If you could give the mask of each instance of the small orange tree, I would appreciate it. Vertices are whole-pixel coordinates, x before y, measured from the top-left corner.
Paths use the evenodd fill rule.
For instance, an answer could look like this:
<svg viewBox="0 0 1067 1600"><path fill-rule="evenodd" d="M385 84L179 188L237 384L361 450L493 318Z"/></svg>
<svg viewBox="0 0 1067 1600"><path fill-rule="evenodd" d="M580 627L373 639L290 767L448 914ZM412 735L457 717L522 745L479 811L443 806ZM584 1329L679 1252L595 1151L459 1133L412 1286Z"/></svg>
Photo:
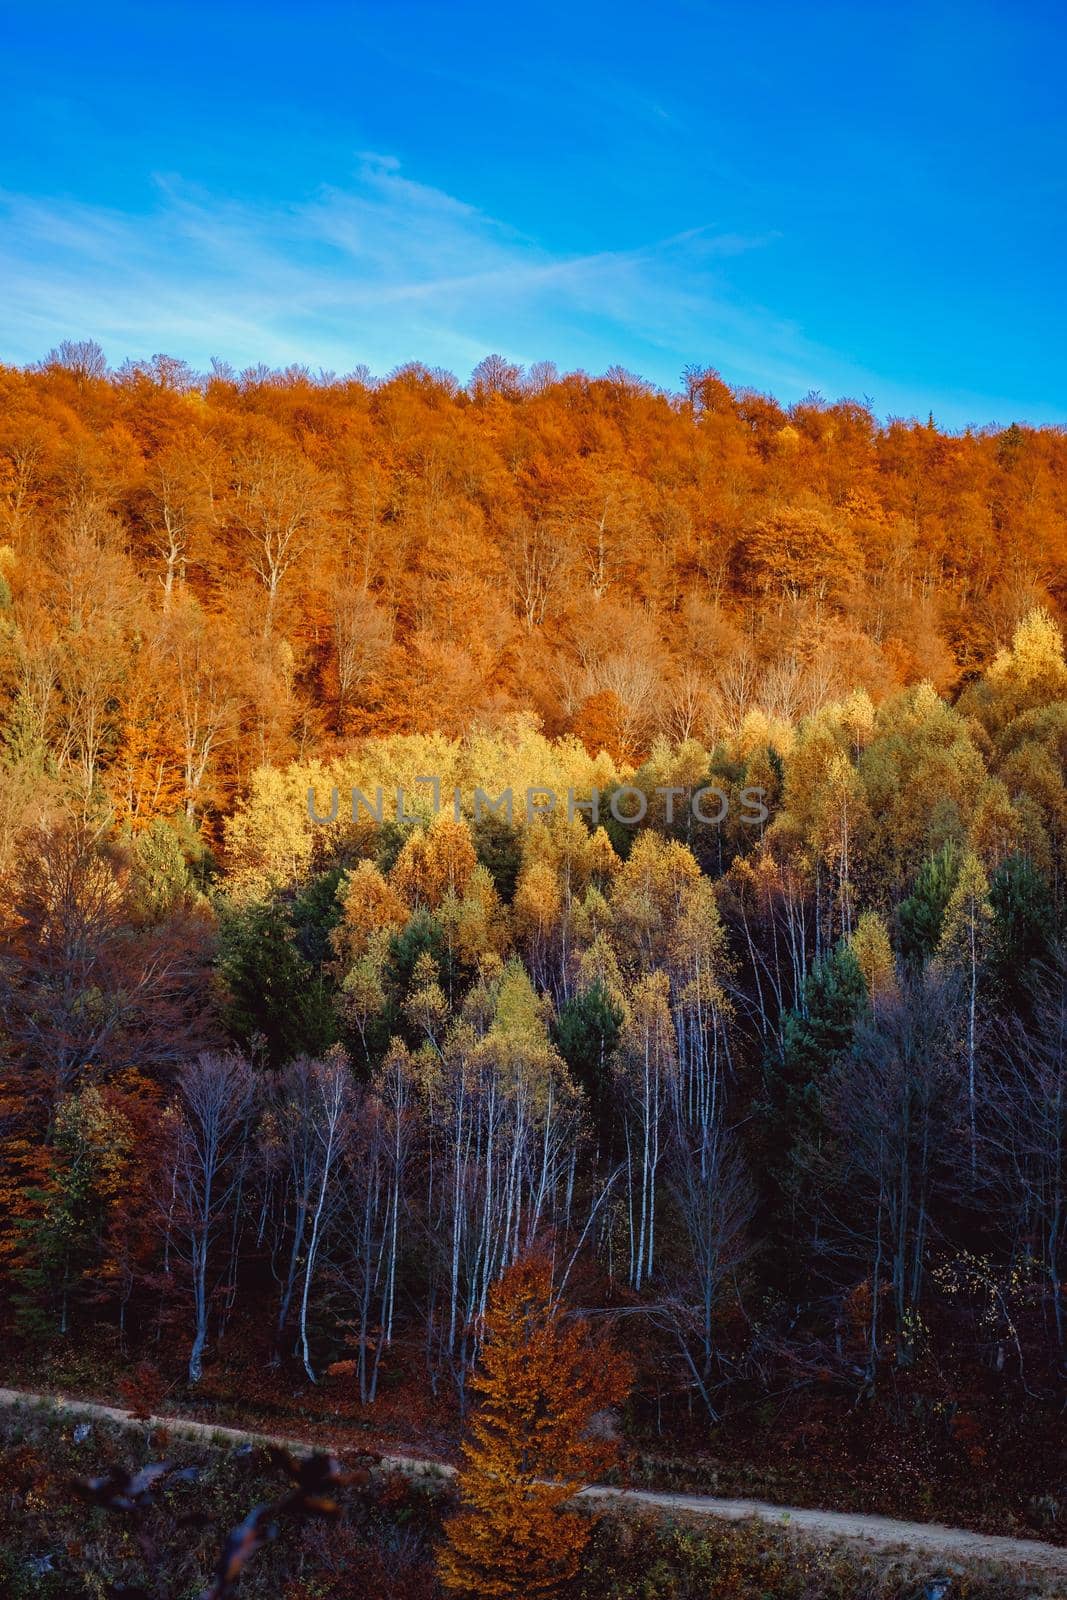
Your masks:
<svg viewBox="0 0 1067 1600"><path fill-rule="evenodd" d="M570 1497L617 1456L617 1446L593 1433L594 1413L623 1401L633 1379L629 1363L603 1341L593 1341L587 1322L567 1316L553 1294L551 1267L546 1257L535 1253L513 1265L491 1292L485 1323L481 1369L471 1382L477 1399L459 1478L461 1508L448 1524L438 1567L445 1590L468 1597L551 1597L575 1574L592 1526L592 1518L561 1509Z"/></svg>

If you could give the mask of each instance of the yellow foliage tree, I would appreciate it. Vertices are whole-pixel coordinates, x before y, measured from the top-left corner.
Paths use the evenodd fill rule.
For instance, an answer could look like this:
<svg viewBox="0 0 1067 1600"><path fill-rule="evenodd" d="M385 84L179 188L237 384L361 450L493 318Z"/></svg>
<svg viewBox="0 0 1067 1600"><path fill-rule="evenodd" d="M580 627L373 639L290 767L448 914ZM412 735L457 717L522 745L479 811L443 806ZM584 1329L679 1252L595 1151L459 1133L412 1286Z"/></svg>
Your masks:
<svg viewBox="0 0 1067 1600"><path fill-rule="evenodd" d="M1030 611L1015 630L1010 650L1000 651L990 666L987 676L992 683L1025 695L1038 691L1038 702L1067 695L1067 666L1065 662L1063 636L1053 617L1044 608L1038 607Z"/></svg>
<svg viewBox="0 0 1067 1600"><path fill-rule="evenodd" d="M590 1427L596 1413L622 1402L632 1381L628 1362L601 1342L593 1343L586 1322L568 1317L554 1294L550 1262L536 1254L519 1260L490 1292L481 1368L472 1381L476 1402L459 1478L461 1508L448 1524L438 1567L445 1591L465 1598L494 1597L504 1600L557 1596L574 1576L592 1528L592 1518L563 1509L578 1488L608 1465L618 1448Z"/></svg>
<svg viewBox="0 0 1067 1600"><path fill-rule="evenodd" d="M384 930L397 931L408 921L407 909L402 899L373 862L364 860L360 862L338 888L338 897L343 907L343 920L330 932L331 943L342 965L346 970L363 958L374 935Z"/></svg>
<svg viewBox="0 0 1067 1600"><path fill-rule="evenodd" d="M885 923L877 912L867 911L861 915L849 942L863 976L870 998L874 1001L894 994L897 989L895 961Z"/></svg>
<svg viewBox="0 0 1067 1600"><path fill-rule="evenodd" d="M448 893L461 899L478 863L468 824L443 815L437 816L428 829L416 828L405 842L391 874L392 887L415 909L422 907L436 909Z"/></svg>
<svg viewBox="0 0 1067 1600"><path fill-rule="evenodd" d="M1020 818L1005 784L999 778L989 778L983 785L979 793L968 831L968 846L987 871L993 871L1007 857L1018 849L1022 829Z"/></svg>
<svg viewBox="0 0 1067 1600"><path fill-rule="evenodd" d="M944 969L957 972L962 982L966 1006L967 1025L966 1044L971 1157L972 1169L977 1165L976 1096L978 1044L978 1002L980 969L988 947L993 914L989 899L989 883L982 862L969 850L963 857L954 890L946 908L937 955L938 964Z"/></svg>
<svg viewBox="0 0 1067 1600"><path fill-rule="evenodd" d="M673 932L685 907L687 891L700 879L700 869L691 851L673 839L665 840L651 831L641 833L613 882L611 900L615 921L615 946L630 959L638 959L648 971L666 965Z"/></svg>

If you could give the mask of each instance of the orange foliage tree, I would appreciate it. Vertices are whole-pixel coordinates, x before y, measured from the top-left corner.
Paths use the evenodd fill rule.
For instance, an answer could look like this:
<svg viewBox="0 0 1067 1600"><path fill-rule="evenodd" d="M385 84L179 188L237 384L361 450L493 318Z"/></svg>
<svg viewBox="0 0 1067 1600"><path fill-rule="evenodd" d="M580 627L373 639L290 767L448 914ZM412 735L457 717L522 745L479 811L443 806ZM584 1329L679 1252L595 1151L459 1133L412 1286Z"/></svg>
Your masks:
<svg viewBox="0 0 1067 1600"><path fill-rule="evenodd" d="M543 1254L531 1254L514 1264L490 1293L481 1368L472 1381L477 1400L459 1479L461 1509L448 1525L438 1568L446 1591L465 1596L525 1597L557 1595L576 1572L593 1524L591 1517L562 1509L580 1487L609 1464L617 1449L595 1429L595 1414L624 1400L632 1381L628 1362L602 1341L593 1342L587 1322L567 1315L553 1290L551 1264Z"/></svg>

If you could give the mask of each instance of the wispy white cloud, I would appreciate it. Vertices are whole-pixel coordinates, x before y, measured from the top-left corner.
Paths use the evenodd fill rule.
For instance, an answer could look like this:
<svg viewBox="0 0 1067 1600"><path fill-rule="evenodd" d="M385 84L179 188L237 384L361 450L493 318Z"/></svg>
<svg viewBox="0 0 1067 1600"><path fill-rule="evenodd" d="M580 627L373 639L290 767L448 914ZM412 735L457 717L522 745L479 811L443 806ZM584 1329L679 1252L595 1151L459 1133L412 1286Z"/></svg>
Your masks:
<svg viewBox="0 0 1067 1600"><path fill-rule="evenodd" d="M392 157L367 153L348 188L324 187L308 198L269 207L212 194L173 178L157 178L152 207L142 215L66 201L0 194L0 357L32 361L63 336L95 336L114 360L164 350L204 366L214 354L238 364L300 362L342 371L362 361L381 372L408 358L452 367L461 374L491 348L524 362L540 358L600 370L620 360L660 382L673 383L686 360L712 360L731 379L796 395L815 385L831 393L860 393L876 384L871 375L805 337L801 328L743 300L727 274L746 251L773 246L774 234L750 238L699 226L639 248L562 255L460 199L406 176Z"/></svg>

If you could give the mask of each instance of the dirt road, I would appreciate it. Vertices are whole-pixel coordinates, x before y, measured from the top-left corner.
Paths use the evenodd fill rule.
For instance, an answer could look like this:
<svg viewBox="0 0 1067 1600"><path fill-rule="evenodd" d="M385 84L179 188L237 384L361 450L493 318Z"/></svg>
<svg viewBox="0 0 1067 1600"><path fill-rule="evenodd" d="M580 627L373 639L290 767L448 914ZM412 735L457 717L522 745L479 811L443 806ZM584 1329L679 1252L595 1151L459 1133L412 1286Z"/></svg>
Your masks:
<svg viewBox="0 0 1067 1600"><path fill-rule="evenodd" d="M658 1510L668 1514L738 1520L750 1517L822 1540L845 1540L885 1549L897 1548L943 1557L948 1563L955 1559L1008 1563L1017 1568L1067 1574L1067 1549L1035 1540L987 1535L930 1523L900 1521L876 1515L780 1507L768 1503L643 1490L590 1486L580 1492L582 1498L616 1504L623 1508ZM98 1403L0 1388L0 1405L39 1407L64 1415L95 1418L132 1428L161 1427L174 1434L233 1445L251 1442L279 1444L296 1451L310 1448L310 1441L225 1427L174 1416L153 1416L148 1423L132 1420L129 1411ZM449 1465L425 1459L396 1455L383 1457L383 1466L412 1477L452 1477L455 1469Z"/></svg>

